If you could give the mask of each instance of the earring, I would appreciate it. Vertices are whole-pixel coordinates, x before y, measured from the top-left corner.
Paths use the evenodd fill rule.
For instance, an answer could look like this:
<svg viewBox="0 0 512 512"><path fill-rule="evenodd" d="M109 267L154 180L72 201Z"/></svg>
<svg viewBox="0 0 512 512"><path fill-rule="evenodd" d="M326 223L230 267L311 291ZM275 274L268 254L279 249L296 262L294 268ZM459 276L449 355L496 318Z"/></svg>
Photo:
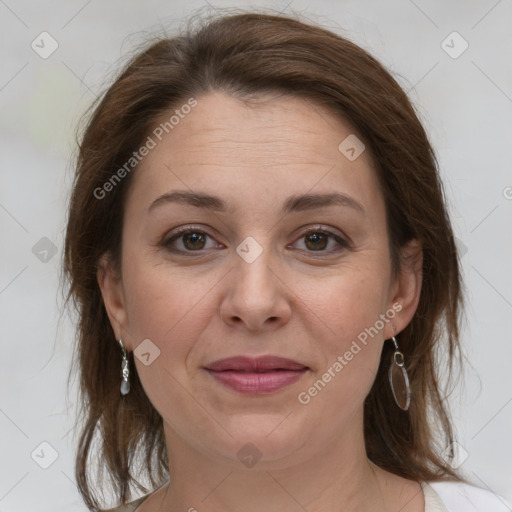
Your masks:
<svg viewBox="0 0 512 512"><path fill-rule="evenodd" d="M127 394L130 390L129 373L129 361L127 355L126 349L125 349L121 339L120 338L119 342L122 352L122 357L121 372L122 380L121 384L120 391L123 396Z"/></svg>
<svg viewBox="0 0 512 512"><path fill-rule="evenodd" d="M399 349L398 344L394 335L391 339L395 348L388 374L391 389L396 403L402 410L407 411L410 404L410 390L408 374L404 365L404 358L403 354Z"/></svg>

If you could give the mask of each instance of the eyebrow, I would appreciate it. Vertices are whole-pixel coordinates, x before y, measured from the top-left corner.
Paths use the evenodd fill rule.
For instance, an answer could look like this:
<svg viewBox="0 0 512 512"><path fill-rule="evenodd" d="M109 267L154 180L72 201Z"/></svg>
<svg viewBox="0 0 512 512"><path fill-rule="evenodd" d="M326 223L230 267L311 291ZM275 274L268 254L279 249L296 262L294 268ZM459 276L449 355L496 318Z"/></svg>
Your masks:
<svg viewBox="0 0 512 512"><path fill-rule="evenodd" d="M366 216L365 210L361 204L353 198L347 195L339 193L327 193L325 194L306 194L290 196L283 205L281 214L306 211L333 206L341 206L351 208ZM148 213L156 208L165 204L174 203L184 204L199 208L209 209L217 212L224 213L233 212L233 208L228 208L227 204L220 198L205 193L182 190L176 190L162 195L155 199L148 208Z"/></svg>

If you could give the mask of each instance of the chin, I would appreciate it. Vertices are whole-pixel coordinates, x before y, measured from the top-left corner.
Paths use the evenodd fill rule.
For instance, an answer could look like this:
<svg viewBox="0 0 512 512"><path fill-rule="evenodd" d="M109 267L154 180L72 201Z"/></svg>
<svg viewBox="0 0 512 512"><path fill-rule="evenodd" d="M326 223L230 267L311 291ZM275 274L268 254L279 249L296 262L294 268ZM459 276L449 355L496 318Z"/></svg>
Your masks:
<svg viewBox="0 0 512 512"><path fill-rule="evenodd" d="M245 414L239 418L232 417L226 428L232 437L226 435L223 440L211 441L220 456L229 459L240 469L240 462L249 469L257 465L261 469L277 469L288 467L290 463L305 446L309 445L314 432L307 433L301 430L300 424L291 420L292 414L288 419L285 415L265 414Z"/></svg>

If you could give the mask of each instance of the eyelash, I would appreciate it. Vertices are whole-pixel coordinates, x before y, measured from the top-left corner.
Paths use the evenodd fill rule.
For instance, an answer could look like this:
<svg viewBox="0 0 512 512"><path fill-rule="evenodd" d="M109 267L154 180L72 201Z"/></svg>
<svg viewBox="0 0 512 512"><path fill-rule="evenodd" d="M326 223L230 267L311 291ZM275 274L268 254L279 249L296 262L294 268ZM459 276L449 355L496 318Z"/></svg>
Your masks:
<svg viewBox="0 0 512 512"><path fill-rule="evenodd" d="M201 256L201 253L209 249L189 250L173 249L168 246L172 243L185 235L194 233L203 235L212 238L207 232L193 226L186 226L179 228L170 236L164 239L161 245L169 251L173 253L177 253L191 255L198 252L197 256ZM300 251L311 253L326 254L330 254L351 248L350 243L340 236L319 226L311 229L301 234L297 241L311 234L323 234L335 240L339 245L338 249L324 250L320 250L316 251L304 249L300 249Z"/></svg>

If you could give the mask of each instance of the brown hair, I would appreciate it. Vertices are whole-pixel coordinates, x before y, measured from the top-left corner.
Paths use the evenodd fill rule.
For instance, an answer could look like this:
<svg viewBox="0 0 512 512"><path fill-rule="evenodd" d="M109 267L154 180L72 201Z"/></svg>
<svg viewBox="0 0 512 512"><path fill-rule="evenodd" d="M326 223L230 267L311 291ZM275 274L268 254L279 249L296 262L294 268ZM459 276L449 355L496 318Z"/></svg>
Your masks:
<svg viewBox="0 0 512 512"><path fill-rule="evenodd" d="M445 349L443 365L452 376L452 364L460 354L459 319L462 309L461 279L456 248L434 154L424 130L404 91L377 60L352 42L325 29L289 17L255 13L216 16L174 38L163 37L134 56L95 107L81 139L67 225L63 268L70 285L67 299L73 298L79 317L76 354L79 374L80 414L84 418L76 460L76 474L79 490L90 510L100 510L87 473L94 435L99 433L100 451L98 469L107 468L114 492L122 504L129 501L131 484L147 493L132 470L136 461L142 461L142 472L156 489L168 479L168 464L162 420L144 392L136 372L132 371L131 392L123 398L119 393L121 352L107 316L96 277L98 259L106 253L119 265L124 202L134 169L99 201L94 191L103 186L143 143L162 115L193 97L197 98L214 90L240 97L269 92L287 93L326 107L352 125L372 154L386 206L388 231L394 272L400 269L399 249L412 238L417 238L423 246L423 282L417 312L398 339L405 357L413 398L408 412L401 411L394 402L387 379L390 353L386 343L378 373L365 403L365 439L368 458L386 470L409 479L429 481L444 479L462 479L439 454L454 438L438 374L438 349ZM134 369L132 353L129 362Z"/></svg>

